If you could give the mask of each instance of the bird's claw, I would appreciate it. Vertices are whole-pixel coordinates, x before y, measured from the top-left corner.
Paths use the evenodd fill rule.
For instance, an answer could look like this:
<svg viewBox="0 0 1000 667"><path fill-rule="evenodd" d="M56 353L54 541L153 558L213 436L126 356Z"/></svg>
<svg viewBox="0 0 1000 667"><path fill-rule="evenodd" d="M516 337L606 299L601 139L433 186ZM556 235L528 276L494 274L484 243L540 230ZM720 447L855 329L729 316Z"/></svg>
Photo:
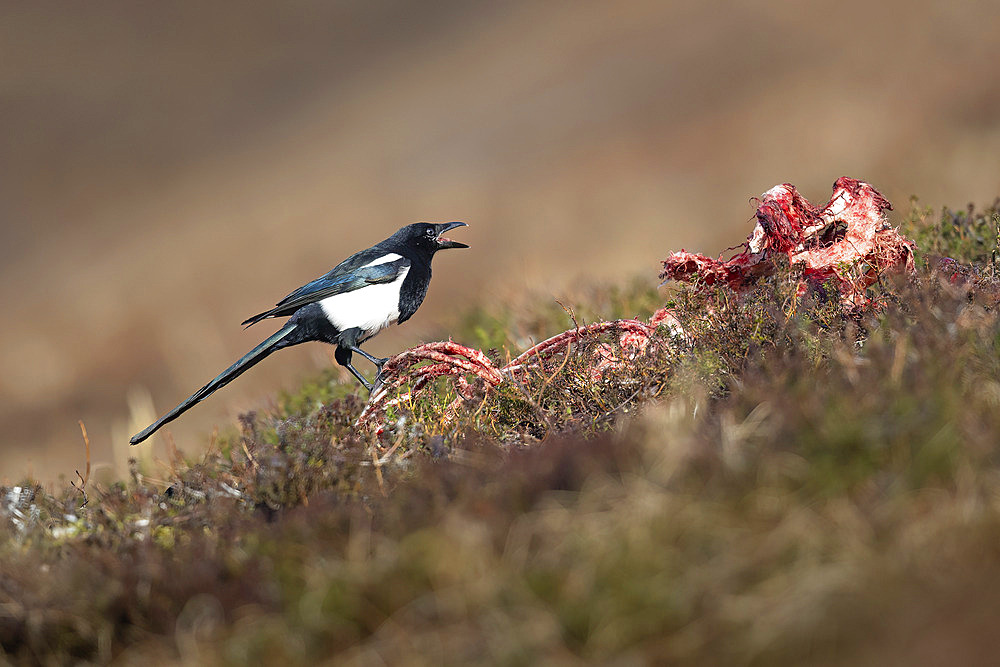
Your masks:
<svg viewBox="0 0 1000 667"><path fill-rule="evenodd" d="M377 372L370 390L370 394L373 394L380 390L384 381L383 368L388 359L389 358L380 359L380 363L376 364Z"/></svg>

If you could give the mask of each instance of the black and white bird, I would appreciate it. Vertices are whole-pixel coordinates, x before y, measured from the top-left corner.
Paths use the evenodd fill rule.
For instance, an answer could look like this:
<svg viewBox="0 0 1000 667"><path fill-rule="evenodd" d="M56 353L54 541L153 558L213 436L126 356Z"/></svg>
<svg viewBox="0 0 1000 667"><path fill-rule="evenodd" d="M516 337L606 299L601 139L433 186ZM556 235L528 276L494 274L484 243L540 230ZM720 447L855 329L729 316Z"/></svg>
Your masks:
<svg viewBox="0 0 1000 667"><path fill-rule="evenodd" d="M441 236L447 231L467 224L461 222L415 223L402 228L385 240L348 258L326 274L289 294L273 308L245 320L242 324L249 326L268 318L290 316L284 326L188 398L130 440L133 445L140 443L155 432L277 350L309 341L319 341L336 345L335 360L345 367L371 392L373 385L351 364L353 352L357 352L377 367L376 384L386 359L376 358L361 349L360 345L393 323L403 323L413 315L424 299L431 276L431 260L438 250L468 246Z"/></svg>

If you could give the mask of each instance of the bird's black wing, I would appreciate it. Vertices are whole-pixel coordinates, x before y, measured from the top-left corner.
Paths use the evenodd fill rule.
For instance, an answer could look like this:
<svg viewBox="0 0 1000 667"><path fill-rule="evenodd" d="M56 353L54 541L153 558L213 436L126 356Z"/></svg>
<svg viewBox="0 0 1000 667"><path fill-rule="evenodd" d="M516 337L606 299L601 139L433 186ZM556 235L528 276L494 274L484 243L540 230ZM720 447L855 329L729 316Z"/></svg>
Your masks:
<svg viewBox="0 0 1000 667"><path fill-rule="evenodd" d="M410 265L410 261L402 257L387 262L370 265L388 253L373 248L359 253L346 260L325 275L297 289L278 302L274 308L247 319L242 324L249 326L266 318L290 315L303 306L335 295L353 291L368 285L393 282Z"/></svg>

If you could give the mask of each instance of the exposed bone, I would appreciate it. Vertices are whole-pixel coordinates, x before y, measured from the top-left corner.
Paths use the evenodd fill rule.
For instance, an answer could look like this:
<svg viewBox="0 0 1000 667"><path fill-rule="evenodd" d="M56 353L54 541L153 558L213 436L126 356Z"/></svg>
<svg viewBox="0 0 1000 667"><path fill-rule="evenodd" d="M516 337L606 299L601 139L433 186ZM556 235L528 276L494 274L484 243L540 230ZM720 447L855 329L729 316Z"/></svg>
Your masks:
<svg viewBox="0 0 1000 667"><path fill-rule="evenodd" d="M891 204L869 183L842 176L836 181L830 201L821 208L814 207L790 184L777 185L762 196L756 214L757 224L745 243L743 252L726 261L684 251L674 253L663 262L662 278L689 282L699 280L708 285L723 283L738 291L775 270L774 258L778 255L785 255L792 265L802 265L799 295L830 280L837 284L843 304L860 310L871 305L864 291L888 271L914 271L913 244L888 225L884 212L891 209Z"/></svg>

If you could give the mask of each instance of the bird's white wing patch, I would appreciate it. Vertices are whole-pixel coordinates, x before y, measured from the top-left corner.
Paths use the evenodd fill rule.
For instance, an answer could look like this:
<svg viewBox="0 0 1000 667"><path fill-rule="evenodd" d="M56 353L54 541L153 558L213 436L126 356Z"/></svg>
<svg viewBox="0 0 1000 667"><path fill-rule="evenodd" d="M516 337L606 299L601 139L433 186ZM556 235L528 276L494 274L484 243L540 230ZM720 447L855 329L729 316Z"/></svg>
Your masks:
<svg viewBox="0 0 1000 667"><path fill-rule="evenodd" d="M362 268L374 266L392 262L401 259L401 256L395 253L387 253L387 254L363 266Z"/></svg>
<svg viewBox="0 0 1000 667"><path fill-rule="evenodd" d="M399 299L401 286L410 268L405 266L393 282L368 285L356 290L328 297L319 302L328 320L341 331L356 327L364 332L362 338L369 338L399 319ZM369 266L399 259L400 255L390 254L369 265Z"/></svg>

